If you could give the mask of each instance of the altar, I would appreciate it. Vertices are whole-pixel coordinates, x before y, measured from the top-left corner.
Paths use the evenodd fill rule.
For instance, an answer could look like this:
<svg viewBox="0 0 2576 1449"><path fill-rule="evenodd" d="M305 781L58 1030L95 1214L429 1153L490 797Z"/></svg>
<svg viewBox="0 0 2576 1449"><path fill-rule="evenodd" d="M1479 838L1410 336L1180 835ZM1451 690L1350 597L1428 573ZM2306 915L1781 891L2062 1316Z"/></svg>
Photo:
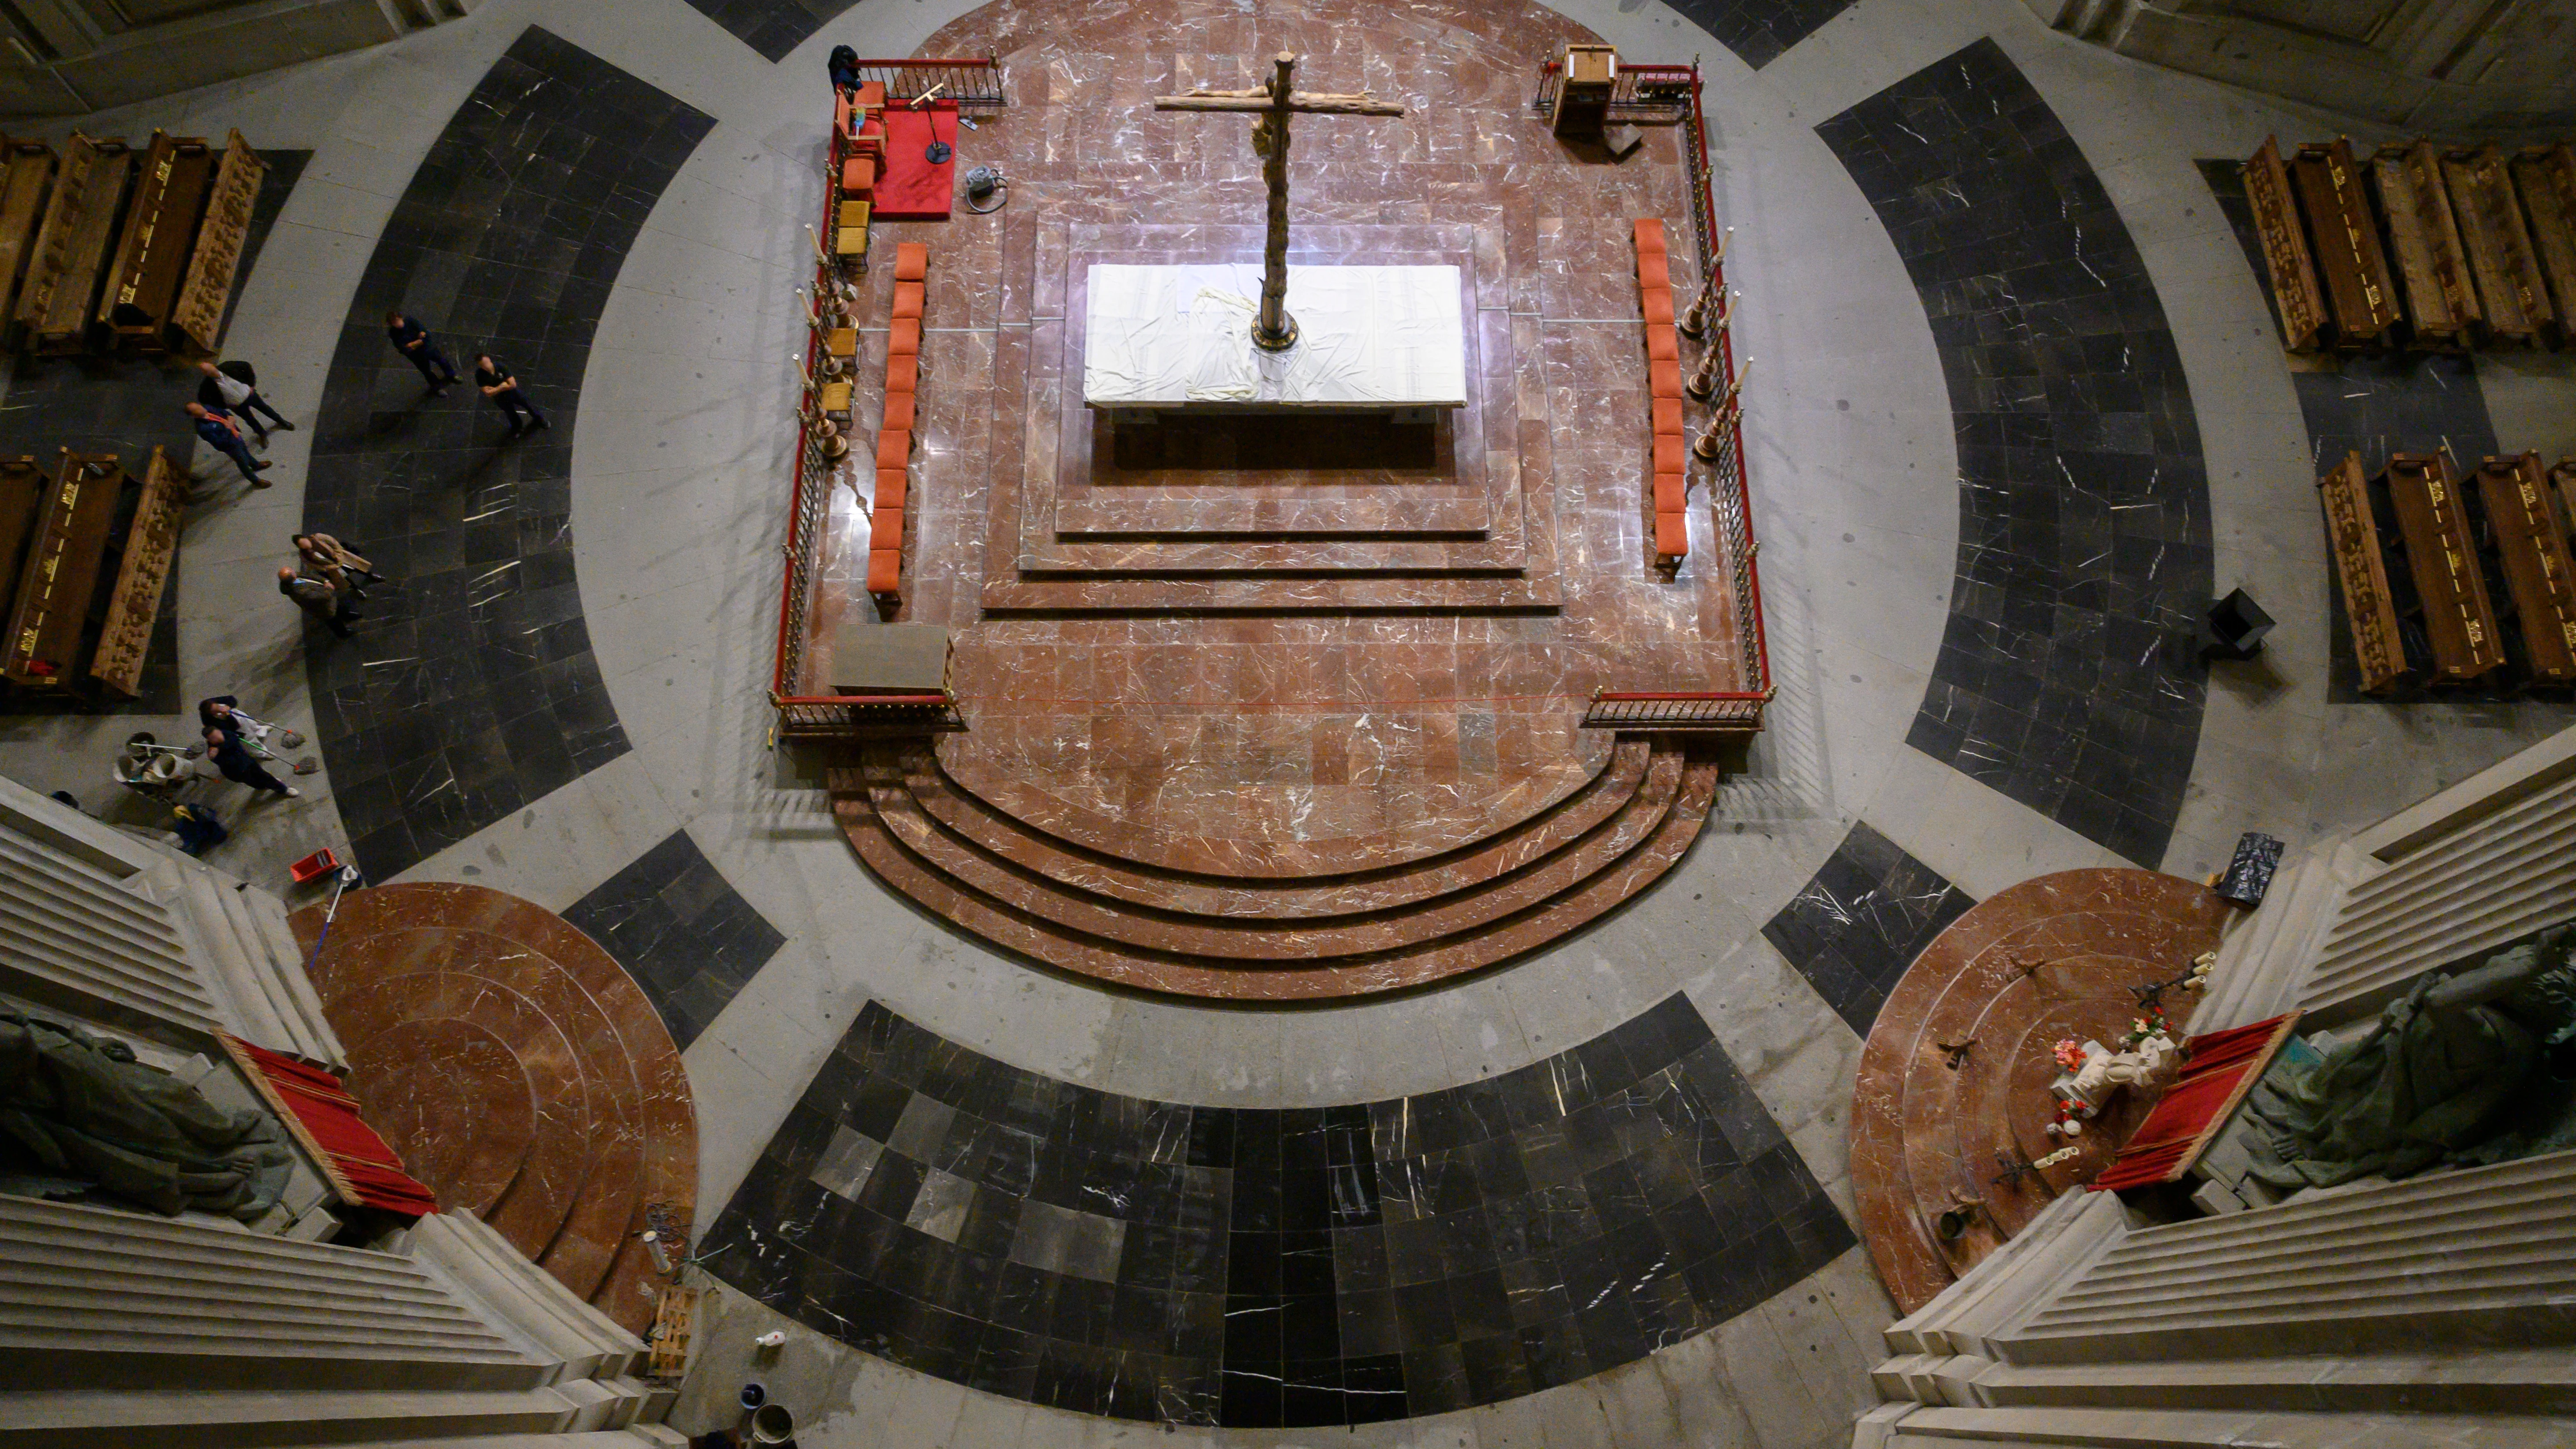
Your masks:
<svg viewBox="0 0 2576 1449"><path fill-rule="evenodd" d="M1264 269L1256 263L1181 263L1152 265L1092 264L1086 272L1083 399L1118 423L1149 422L1169 413L1371 413L1424 424L1467 403L1465 316L1459 267L1448 265L1292 265L1287 268L1286 304L1298 327L1295 344L1281 351L1257 347L1253 339Z"/></svg>

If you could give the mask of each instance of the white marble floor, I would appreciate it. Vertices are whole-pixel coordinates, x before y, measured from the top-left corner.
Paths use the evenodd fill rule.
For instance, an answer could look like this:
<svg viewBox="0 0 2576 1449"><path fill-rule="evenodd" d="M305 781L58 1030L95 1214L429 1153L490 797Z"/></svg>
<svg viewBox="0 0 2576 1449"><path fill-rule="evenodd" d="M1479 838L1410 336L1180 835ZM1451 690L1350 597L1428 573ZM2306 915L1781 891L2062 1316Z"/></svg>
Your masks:
<svg viewBox="0 0 2576 1449"><path fill-rule="evenodd" d="M1454 987L1362 1006L1295 1012L1209 1010L1103 992L1005 960L893 898L862 871L811 782L781 776L766 705L793 372L823 51L847 37L871 53L906 54L972 0L862 0L776 68L679 0L488 0L469 18L403 43L80 122L92 134L165 126L315 152L243 293L232 338L289 416L310 417L343 316L396 196L477 79L532 21L714 116L718 123L656 207L621 273L591 354L574 448L573 527L591 640L633 751L408 871L405 879L472 879L561 910L679 827L788 942L685 1053L701 1116L701 1215L711 1218L865 1000L1013 1064L1123 1093L1208 1104L1297 1107L1419 1092L1510 1069L1592 1037L1678 989L1687 991L1820 1180L1848 1203L1845 1111L1860 1038L1759 933L1860 818L1975 897L2049 869L2119 863L2103 848L1904 744L1941 639L1959 539L1950 403L1924 312L1890 239L1814 125L1982 36L1999 43L2079 141L2144 256L2186 368L2208 465L2218 587L2246 586L2280 620L2263 663L2216 677L2167 870L2203 875L2249 827L2299 842L2384 815L2566 723L2565 707L2330 705L2323 558L2301 416L2256 284L2193 159L2246 155L2262 139L2364 129L2125 61L2042 28L2017 0L1861 0L1757 73L1655 0L1555 0L1635 58L1703 60L1742 344L1755 359L1746 431L1779 698L1750 775L1731 782L1705 836L1666 881L1631 908L1540 956ZM1598 1379L1460 1415L1332 1433L1334 1443L1805 1446L1845 1442L1889 1309L1858 1252L1749 1316ZM265 717L310 726L296 620L267 578L299 518L302 433L279 438L280 487L196 510L187 526L180 606L183 696L236 692ZM1161 1431L1032 1409L857 1357L815 1374L844 1396L803 1439L817 1445L1105 1444ZM178 721L0 718L0 771L99 803L107 754L128 730ZM326 773L298 801L257 806L222 863L272 886L295 855L342 840ZM2540 358L2489 388L2497 435L2512 447L2576 453L2566 373ZM1322 1443L1323 1433L1244 1431L1229 1442Z"/></svg>

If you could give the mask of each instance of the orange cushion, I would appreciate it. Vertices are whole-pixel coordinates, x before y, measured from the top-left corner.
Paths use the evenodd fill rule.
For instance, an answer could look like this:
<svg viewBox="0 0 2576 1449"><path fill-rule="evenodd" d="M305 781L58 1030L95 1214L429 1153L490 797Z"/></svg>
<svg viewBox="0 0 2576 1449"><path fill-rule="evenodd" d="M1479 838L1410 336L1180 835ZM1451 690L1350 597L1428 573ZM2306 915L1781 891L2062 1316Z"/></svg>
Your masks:
<svg viewBox="0 0 2576 1449"><path fill-rule="evenodd" d="M1638 272L1641 288L1649 290L1659 288L1670 289L1669 272L1666 255L1660 252L1643 252L1638 257Z"/></svg>
<svg viewBox="0 0 2576 1449"><path fill-rule="evenodd" d="M1682 437L1675 434L1658 434L1653 439L1653 471L1657 474L1680 473L1687 471L1687 447Z"/></svg>
<svg viewBox="0 0 2576 1449"><path fill-rule="evenodd" d="M921 343L921 324L918 318L899 318L891 320L888 349L889 356L918 355Z"/></svg>
<svg viewBox="0 0 2576 1449"><path fill-rule="evenodd" d="M863 156L850 156L844 163L841 185L845 195L856 196L871 192L875 178L876 166L873 157Z"/></svg>
<svg viewBox="0 0 2576 1449"><path fill-rule="evenodd" d="M1688 532L1686 515L1679 511L1659 511L1655 518L1655 552L1661 558L1679 558L1688 554Z"/></svg>
<svg viewBox="0 0 2576 1449"><path fill-rule="evenodd" d="M871 524L870 545L872 553L901 549L903 530L903 514L897 509L880 507L875 510Z"/></svg>
<svg viewBox="0 0 2576 1449"><path fill-rule="evenodd" d="M890 317L895 318L909 318L918 319L923 316L925 285L919 282L898 282L895 288Z"/></svg>
<svg viewBox="0 0 2576 1449"><path fill-rule="evenodd" d="M889 393L898 392L913 392L917 390L919 371L917 354L900 354L888 356L886 389Z"/></svg>
<svg viewBox="0 0 2576 1449"><path fill-rule="evenodd" d="M1636 250L1641 254L1649 252L1663 253L1668 250L1661 219L1653 218L1635 219L1633 226Z"/></svg>
<svg viewBox="0 0 2576 1449"><path fill-rule="evenodd" d="M876 486L872 507L879 512L891 511L900 515L908 493L908 474L903 468L881 469L876 472Z"/></svg>
<svg viewBox="0 0 2576 1449"><path fill-rule="evenodd" d="M885 104L885 91L883 82L869 81L862 84L856 88L856 98L859 104L875 109L881 109Z"/></svg>
<svg viewBox="0 0 2576 1449"><path fill-rule="evenodd" d="M881 420L881 432L893 431L908 432L912 429L915 417L915 394L910 392L891 392L886 395Z"/></svg>
<svg viewBox="0 0 2576 1449"><path fill-rule="evenodd" d="M899 550L871 550L867 578L867 587L870 593L882 597L889 597L898 594L901 571L901 555Z"/></svg>
<svg viewBox="0 0 2576 1449"><path fill-rule="evenodd" d="M1654 288L1643 291L1642 307L1644 319L1649 326L1671 327L1675 321L1675 309L1673 295L1669 288Z"/></svg>
<svg viewBox="0 0 2576 1449"><path fill-rule="evenodd" d="M906 281L918 282L926 279L927 259L927 247L924 243L907 242L898 244L896 258L896 278L899 282Z"/></svg>
<svg viewBox="0 0 2576 1449"><path fill-rule="evenodd" d="M1679 398L1656 397L1652 401L1653 433L1658 436L1668 435L1678 437L1683 436L1685 432L1683 405Z"/></svg>
<svg viewBox="0 0 2576 1449"><path fill-rule="evenodd" d="M1686 475L1678 473L1659 473L1653 480L1653 496L1655 509L1658 513L1683 511L1686 505L1687 483Z"/></svg>
<svg viewBox="0 0 2576 1449"><path fill-rule="evenodd" d="M1681 373L1677 361L1650 361L1650 397L1677 399L1683 396Z"/></svg>
<svg viewBox="0 0 2576 1449"><path fill-rule="evenodd" d="M879 470L904 468L908 466L911 439L908 430L880 432L876 456L876 465Z"/></svg>
<svg viewBox="0 0 2576 1449"><path fill-rule="evenodd" d="M1678 361L1678 342L1676 333L1670 325L1649 325L1646 329L1647 354L1652 361Z"/></svg>

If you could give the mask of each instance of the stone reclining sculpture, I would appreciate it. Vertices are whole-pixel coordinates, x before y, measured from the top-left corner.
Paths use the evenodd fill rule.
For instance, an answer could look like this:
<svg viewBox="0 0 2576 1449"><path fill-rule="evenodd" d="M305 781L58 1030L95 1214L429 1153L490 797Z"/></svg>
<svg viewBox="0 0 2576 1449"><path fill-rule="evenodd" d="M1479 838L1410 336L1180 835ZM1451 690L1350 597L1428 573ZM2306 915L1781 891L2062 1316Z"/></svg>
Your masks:
<svg viewBox="0 0 2576 1449"><path fill-rule="evenodd" d="M2321 1055L2284 1053L2248 1099L2246 1140L2255 1180L2281 1190L2333 1185L2372 1175L2399 1178L2439 1165L2463 1166L2506 1161L2576 1147L2576 933L2571 924L2555 927L2457 976L2431 972L2357 1038L2326 1046Z"/></svg>

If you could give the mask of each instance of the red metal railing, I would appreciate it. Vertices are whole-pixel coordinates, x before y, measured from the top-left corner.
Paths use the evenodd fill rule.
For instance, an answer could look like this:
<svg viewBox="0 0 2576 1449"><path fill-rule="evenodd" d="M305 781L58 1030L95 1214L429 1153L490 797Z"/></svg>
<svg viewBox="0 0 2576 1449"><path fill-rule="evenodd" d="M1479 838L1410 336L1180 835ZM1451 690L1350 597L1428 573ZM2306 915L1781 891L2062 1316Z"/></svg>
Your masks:
<svg viewBox="0 0 2576 1449"><path fill-rule="evenodd" d="M935 91L937 100L952 101L967 109L998 109L1007 105L1003 72L995 58L974 59L861 60L856 64L860 83L882 82L889 105L904 104Z"/></svg>
<svg viewBox="0 0 2576 1449"><path fill-rule="evenodd" d="M798 434L772 679L769 693L781 738L845 736L885 726L955 727L954 699L946 690L934 695L805 695L805 636L810 618L817 553L825 541L834 471L806 418L821 416L821 401L810 385L798 408ZM861 79L886 82L889 104L920 96L945 79L963 76L974 83L942 90L941 97L972 106L1002 106L1000 68L988 60L861 61ZM815 242L812 294L818 297L836 281L837 187L849 140L836 125L826 125L830 135ZM819 329L810 329L801 367L810 384L819 384L826 340Z"/></svg>
<svg viewBox="0 0 2576 1449"><path fill-rule="evenodd" d="M1595 689L1584 722L1584 726L1633 729L1683 729L1749 733L1760 729L1762 711L1769 698L1768 692L1617 692Z"/></svg>

